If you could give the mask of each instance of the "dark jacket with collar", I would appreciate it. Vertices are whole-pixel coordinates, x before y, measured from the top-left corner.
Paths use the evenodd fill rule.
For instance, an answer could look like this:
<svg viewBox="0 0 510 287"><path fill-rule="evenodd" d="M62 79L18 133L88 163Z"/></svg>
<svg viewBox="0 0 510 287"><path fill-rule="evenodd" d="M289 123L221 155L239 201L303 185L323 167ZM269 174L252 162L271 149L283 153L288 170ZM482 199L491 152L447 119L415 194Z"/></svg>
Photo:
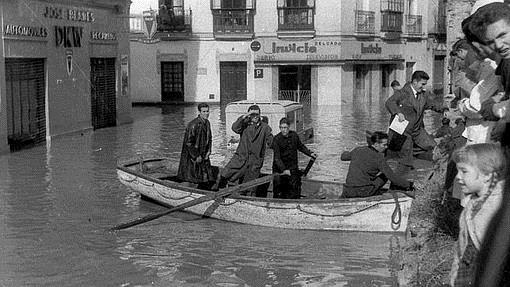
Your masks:
<svg viewBox="0 0 510 287"><path fill-rule="evenodd" d="M345 185L349 187L358 187L371 185L374 180L378 177L379 171L389 180L394 184L401 187L409 187L410 182L394 173L387 163L384 155L368 145L363 147L358 147L349 152L343 152L341 156L341 161L351 161L345 182Z"/></svg>
<svg viewBox="0 0 510 287"><path fill-rule="evenodd" d="M402 113L409 122L408 126L406 128L405 133L414 137L419 134L420 130L424 128L423 118L425 110L430 109L439 112L443 112L443 106L434 101L426 93L420 93L416 98L410 83L406 83L402 89L397 91L387 100L385 104L393 119L397 113Z"/></svg>

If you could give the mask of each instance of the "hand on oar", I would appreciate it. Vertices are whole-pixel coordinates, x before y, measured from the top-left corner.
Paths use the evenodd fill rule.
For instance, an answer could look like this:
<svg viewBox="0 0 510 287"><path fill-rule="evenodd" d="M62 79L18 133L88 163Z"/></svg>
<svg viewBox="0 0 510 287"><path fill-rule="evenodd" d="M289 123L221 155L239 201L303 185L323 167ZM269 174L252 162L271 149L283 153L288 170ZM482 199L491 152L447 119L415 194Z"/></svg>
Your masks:
<svg viewBox="0 0 510 287"><path fill-rule="evenodd" d="M237 192L257 186L271 181L274 177L280 174L272 174L270 175L264 176L248 182L244 183L215 192L184 203L170 209L166 211L155 214L148 215L134 220L126 223L120 224L110 229L113 230L120 230L124 229L143 223L153 220L171 213L177 211L205 202L217 199L218 198L225 197Z"/></svg>
<svg viewBox="0 0 510 287"><path fill-rule="evenodd" d="M302 174L303 177L306 177L308 173L313 165L316 159L317 158L312 156L309 161L305 169Z"/></svg>

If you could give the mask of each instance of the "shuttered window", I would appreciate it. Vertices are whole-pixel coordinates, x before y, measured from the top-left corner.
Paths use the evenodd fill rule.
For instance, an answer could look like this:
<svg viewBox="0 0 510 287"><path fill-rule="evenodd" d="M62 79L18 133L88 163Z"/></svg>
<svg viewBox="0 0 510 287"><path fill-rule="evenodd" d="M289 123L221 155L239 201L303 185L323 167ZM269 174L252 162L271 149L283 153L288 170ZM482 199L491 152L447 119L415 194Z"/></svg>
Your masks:
<svg viewBox="0 0 510 287"><path fill-rule="evenodd" d="M116 79L115 58L91 58L91 102L92 124L93 128L97 129L116 125Z"/></svg>
<svg viewBox="0 0 510 287"><path fill-rule="evenodd" d="M45 82L44 59L10 58L5 58L6 82L6 88L8 140L9 144L13 150L20 148L26 145L44 142L46 138L45 92Z"/></svg>

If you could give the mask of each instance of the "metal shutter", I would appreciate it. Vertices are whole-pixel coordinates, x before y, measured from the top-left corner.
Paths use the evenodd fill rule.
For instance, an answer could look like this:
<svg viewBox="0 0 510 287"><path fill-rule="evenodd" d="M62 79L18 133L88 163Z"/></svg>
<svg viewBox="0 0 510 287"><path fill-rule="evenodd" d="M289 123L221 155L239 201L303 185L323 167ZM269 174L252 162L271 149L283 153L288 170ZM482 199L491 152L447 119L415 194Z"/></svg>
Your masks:
<svg viewBox="0 0 510 287"><path fill-rule="evenodd" d="M92 124L93 128L96 129L114 126L116 125L116 81L115 58L91 58L91 102Z"/></svg>
<svg viewBox="0 0 510 287"><path fill-rule="evenodd" d="M12 58L5 58L6 78L7 107L8 135L8 141L12 151L27 145L44 142L46 138L45 92L45 82L44 59Z"/></svg>

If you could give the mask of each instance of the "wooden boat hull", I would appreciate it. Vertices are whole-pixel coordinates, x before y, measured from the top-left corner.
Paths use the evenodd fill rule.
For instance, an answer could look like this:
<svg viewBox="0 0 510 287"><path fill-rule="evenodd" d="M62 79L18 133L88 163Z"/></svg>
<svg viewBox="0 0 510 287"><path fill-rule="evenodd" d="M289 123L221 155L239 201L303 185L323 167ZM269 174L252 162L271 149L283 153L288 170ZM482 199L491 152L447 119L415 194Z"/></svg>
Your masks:
<svg viewBox="0 0 510 287"><path fill-rule="evenodd" d="M360 231L377 232L405 232L412 202L412 198L398 193L398 200L401 212L400 224L393 224L391 219L396 206L394 198L390 194L368 198L344 199L302 199L298 200L284 199L260 198L241 196L233 196L209 201L187 208L186 211L196 214L222 220L261 226L296 229ZM140 165L137 161L118 166L117 172L119 180L125 185L145 196L166 206L176 206L211 193L211 192L184 186L176 182L162 179L163 177L140 172ZM341 188L341 184L334 182L318 182L322 189ZM154 159L144 161L144 165L161 163L165 159ZM304 179L303 190L308 185Z"/></svg>

